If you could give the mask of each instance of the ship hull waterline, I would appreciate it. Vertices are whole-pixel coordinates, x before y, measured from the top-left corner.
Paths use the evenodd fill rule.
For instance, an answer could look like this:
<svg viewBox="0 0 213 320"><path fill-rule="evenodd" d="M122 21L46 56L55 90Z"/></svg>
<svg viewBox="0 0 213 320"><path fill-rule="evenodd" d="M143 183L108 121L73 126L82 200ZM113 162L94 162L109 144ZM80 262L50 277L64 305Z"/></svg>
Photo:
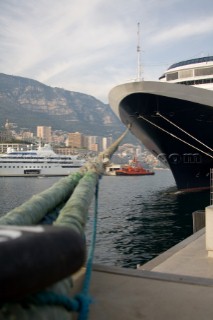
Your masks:
<svg viewBox="0 0 213 320"><path fill-rule="evenodd" d="M213 137L212 133L213 123L213 91L183 85L150 81L142 81L123 84L112 89L109 94L109 103L113 110L125 125L130 127L131 132L144 144L146 148L168 167L171 169L178 189L186 191L197 191L210 188L210 169L213 168Z"/></svg>

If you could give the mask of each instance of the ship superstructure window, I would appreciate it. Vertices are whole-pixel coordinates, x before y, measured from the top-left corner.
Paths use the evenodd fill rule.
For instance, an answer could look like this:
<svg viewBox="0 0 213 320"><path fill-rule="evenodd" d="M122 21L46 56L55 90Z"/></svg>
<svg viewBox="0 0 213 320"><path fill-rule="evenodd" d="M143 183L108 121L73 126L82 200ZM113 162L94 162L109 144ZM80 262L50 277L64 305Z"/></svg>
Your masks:
<svg viewBox="0 0 213 320"><path fill-rule="evenodd" d="M178 79L178 72L175 72L167 74L167 75L166 78L167 76L167 81L175 80Z"/></svg>
<svg viewBox="0 0 213 320"><path fill-rule="evenodd" d="M180 70L176 72L168 73L166 76L167 81L170 81L178 79L191 78L193 77L213 75L213 67L205 67L207 68L191 69Z"/></svg>
<svg viewBox="0 0 213 320"><path fill-rule="evenodd" d="M208 78L210 79L204 79L194 80L186 81L178 82L178 84L191 85L197 85L202 84L213 83L213 78Z"/></svg>
<svg viewBox="0 0 213 320"><path fill-rule="evenodd" d="M193 77L193 69L186 69L188 70L183 70L179 71L179 78L184 78Z"/></svg>
<svg viewBox="0 0 213 320"><path fill-rule="evenodd" d="M195 76L211 75L213 74L213 67L208 67L210 68L205 68L195 69Z"/></svg>

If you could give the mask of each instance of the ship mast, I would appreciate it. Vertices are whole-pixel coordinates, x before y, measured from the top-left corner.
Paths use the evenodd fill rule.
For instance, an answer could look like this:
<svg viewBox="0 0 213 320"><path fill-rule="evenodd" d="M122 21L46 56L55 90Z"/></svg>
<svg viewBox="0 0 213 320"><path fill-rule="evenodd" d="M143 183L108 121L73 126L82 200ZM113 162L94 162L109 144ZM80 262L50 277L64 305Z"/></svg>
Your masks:
<svg viewBox="0 0 213 320"><path fill-rule="evenodd" d="M140 81L142 80L142 75L141 60L141 55L140 40L140 24L138 21L137 27L138 25L137 36L137 80Z"/></svg>

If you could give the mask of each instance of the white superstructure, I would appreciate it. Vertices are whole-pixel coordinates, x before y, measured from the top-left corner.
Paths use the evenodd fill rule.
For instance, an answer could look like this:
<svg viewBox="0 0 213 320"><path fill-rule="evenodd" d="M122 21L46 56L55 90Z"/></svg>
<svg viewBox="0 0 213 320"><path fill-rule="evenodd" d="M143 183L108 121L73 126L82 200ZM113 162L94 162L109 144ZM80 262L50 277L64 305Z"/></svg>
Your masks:
<svg viewBox="0 0 213 320"><path fill-rule="evenodd" d="M60 176L64 176L68 175L82 166L86 162L78 156L65 156L56 154L48 144L43 147L39 146L38 150L20 151L16 151L10 148L9 147L6 154L0 155L0 176Z"/></svg>
<svg viewBox="0 0 213 320"><path fill-rule="evenodd" d="M198 58L184 61L171 65L168 69L158 80L165 82L182 84L196 86L194 87L199 87L204 89L213 90L213 60L212 56L208 56L210 57Z"/></svg>

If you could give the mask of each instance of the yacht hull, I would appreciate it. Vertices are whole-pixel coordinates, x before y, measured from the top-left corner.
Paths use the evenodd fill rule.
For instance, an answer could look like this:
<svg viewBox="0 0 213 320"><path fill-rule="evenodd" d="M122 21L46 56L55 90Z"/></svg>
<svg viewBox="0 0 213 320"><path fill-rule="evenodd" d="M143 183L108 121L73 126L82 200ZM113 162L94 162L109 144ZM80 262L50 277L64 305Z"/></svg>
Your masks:
<svg viewBox="0 0 213 320"><path fill-rule="evenodd" d="M43 164L34 163L30 163L30 165L26 165L26 163L21 163L13 162L12 165L8 162L3 162L5 163L0 163L0 177L27 177L48 176L66 176L78 170L81 166L75 166L63 168L61 164L56 165L43 163ZM37 169L32 169L32 168L36 168Z"/></svg>

